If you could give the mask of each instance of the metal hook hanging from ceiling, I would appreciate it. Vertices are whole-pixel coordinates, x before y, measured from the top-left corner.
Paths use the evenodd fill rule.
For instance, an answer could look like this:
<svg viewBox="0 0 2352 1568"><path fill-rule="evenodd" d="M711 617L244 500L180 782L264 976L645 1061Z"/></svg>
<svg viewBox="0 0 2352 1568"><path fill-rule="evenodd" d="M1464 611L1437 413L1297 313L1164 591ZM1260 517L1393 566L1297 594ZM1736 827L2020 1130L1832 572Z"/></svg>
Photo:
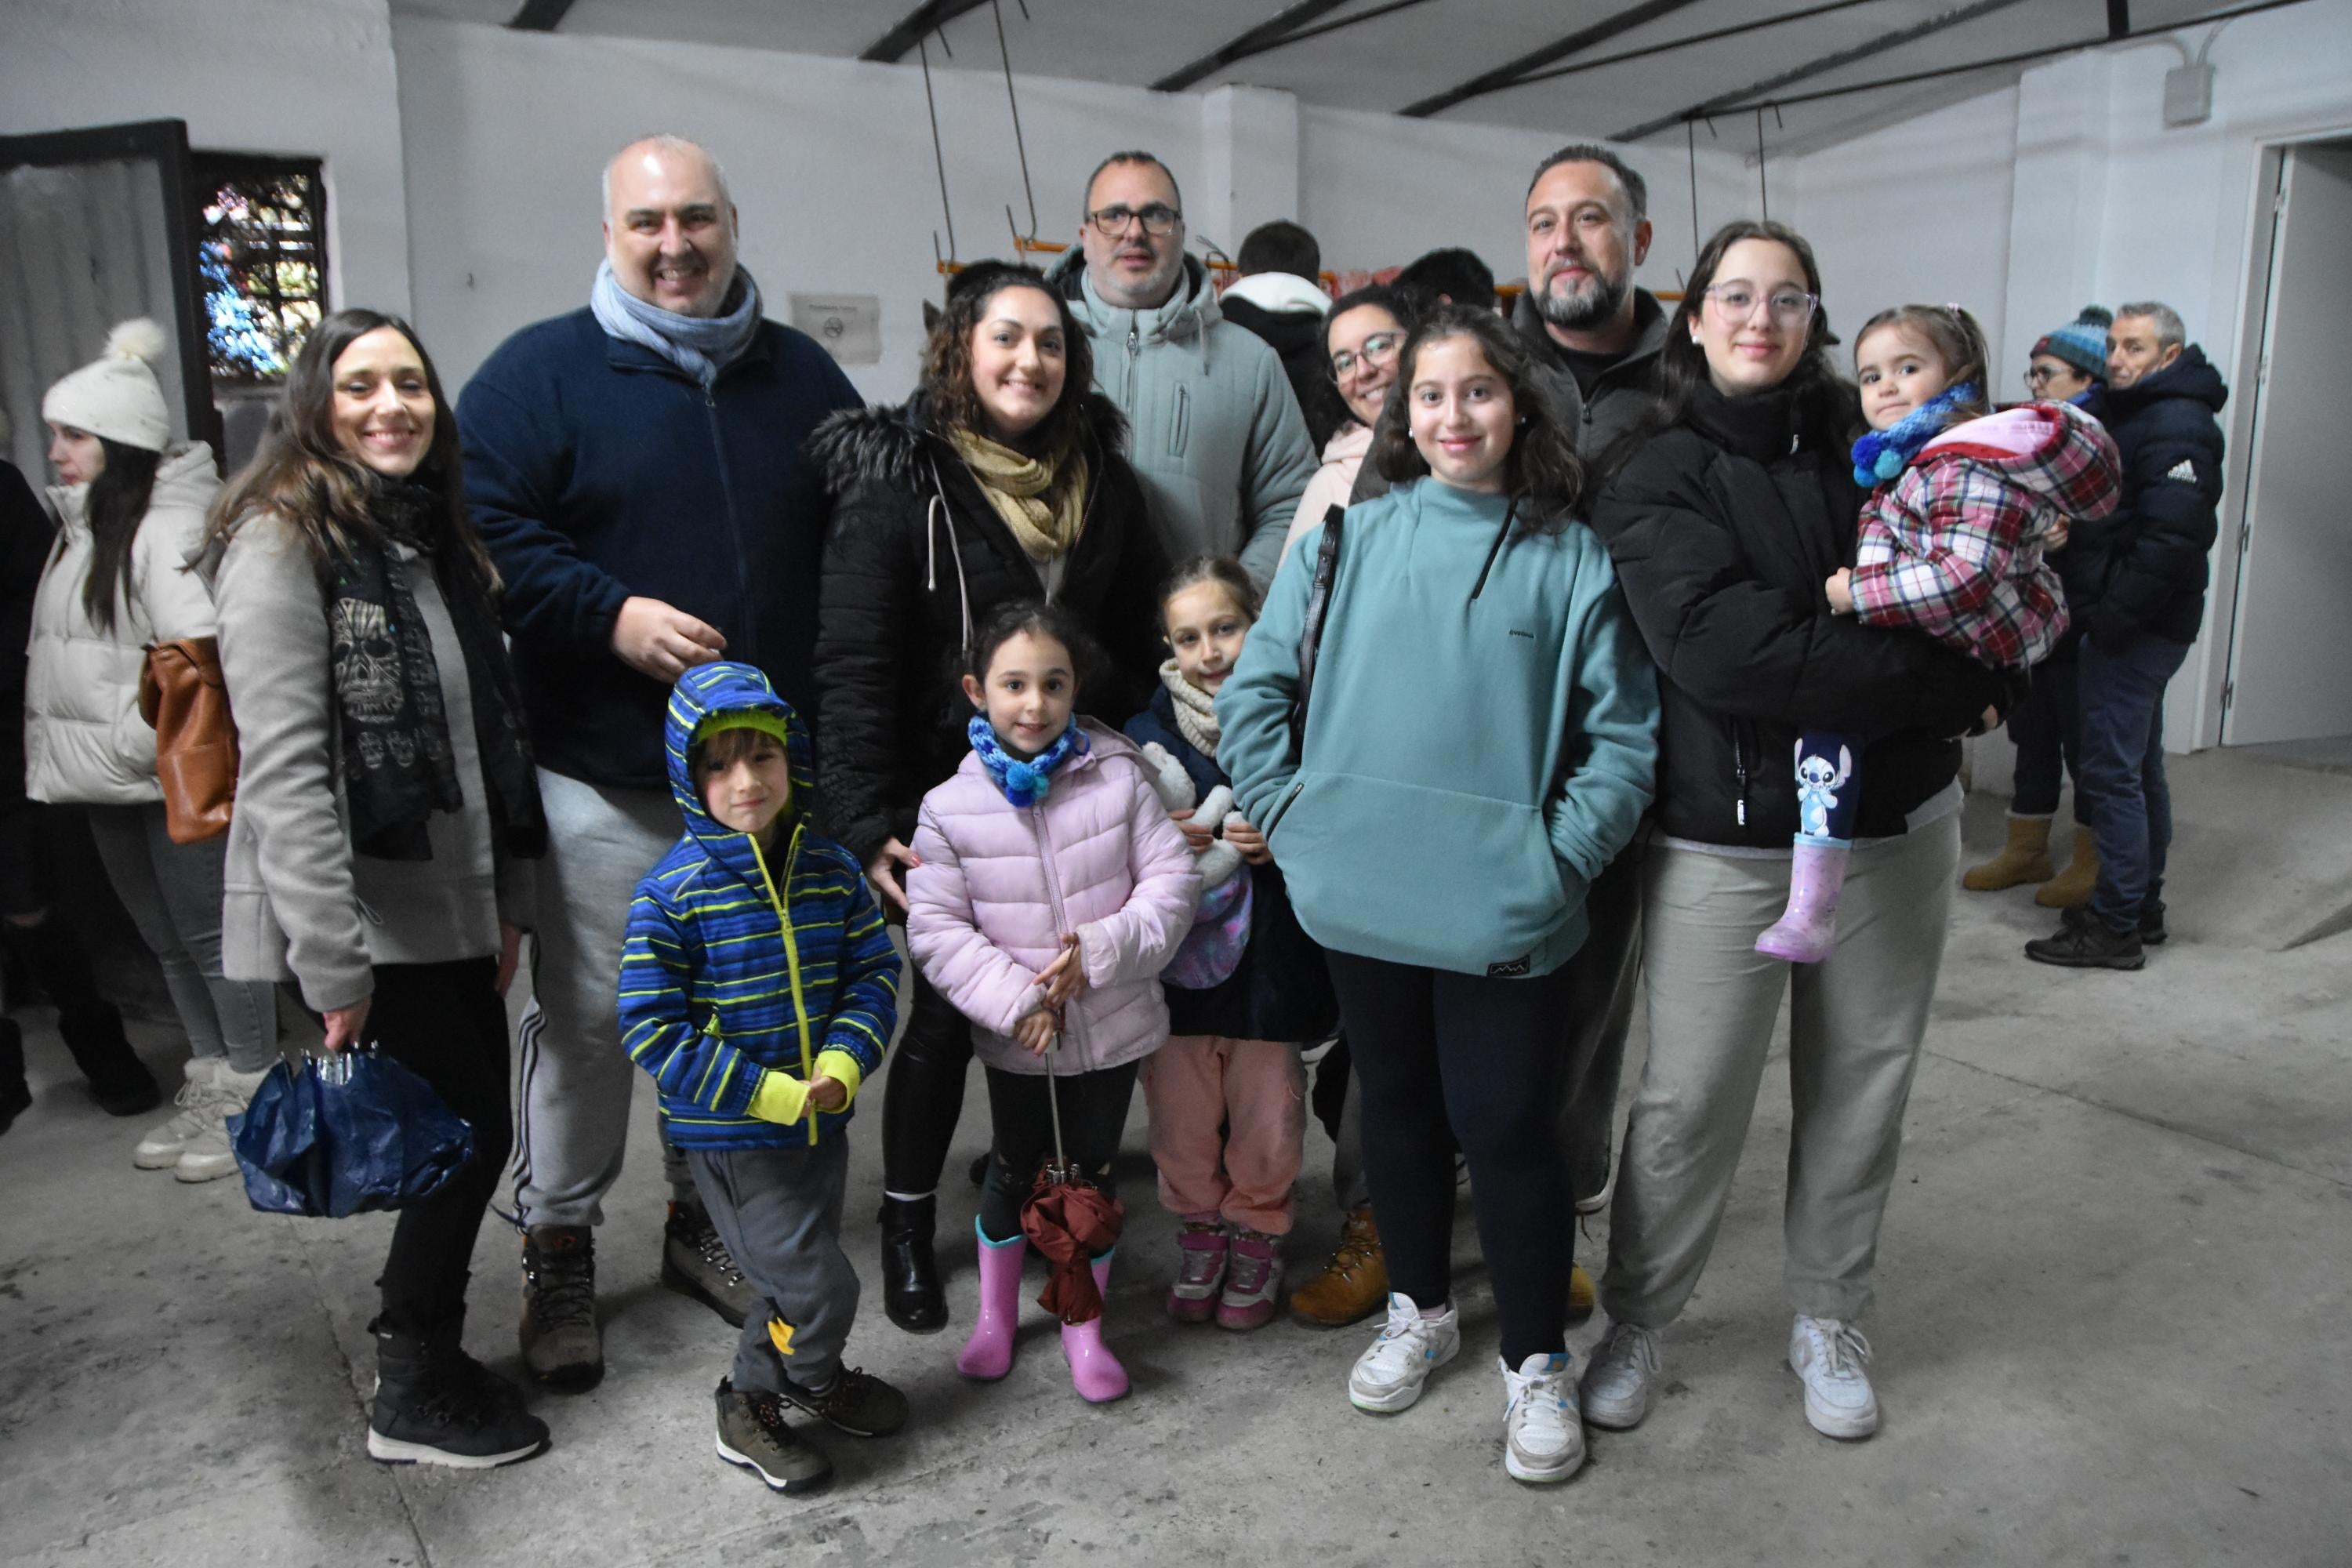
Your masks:
<svg viewBox="0 0 2352 1568"><path fill-rule="evenodd" d="M946 257L939 258L942 266L951 269L957 263L957 250L953 230L951 204L950 200L943 150L925 39L918 38L918 45L948 238ZM938 235L934 233L935 258L938 253ZM948 48L943 33L941 38L943 50Z"/></svg>

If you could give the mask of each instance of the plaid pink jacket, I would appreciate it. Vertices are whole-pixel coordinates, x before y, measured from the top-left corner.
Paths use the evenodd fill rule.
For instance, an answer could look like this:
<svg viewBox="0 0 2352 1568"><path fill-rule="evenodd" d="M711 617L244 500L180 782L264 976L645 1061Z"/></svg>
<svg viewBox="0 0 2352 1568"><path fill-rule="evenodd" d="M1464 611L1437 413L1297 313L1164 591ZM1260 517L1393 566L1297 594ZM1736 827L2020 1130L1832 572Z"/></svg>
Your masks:
<svg viewBox="0 0 2352 1568"><path fill-rule="evenodd" d="M1850 587L1859 618L1871 625L1915 626L1995 667L2023 668L2046 658L2067 626L2067 610L2058 574L2043 556L2050 532L2062 516L2075 523L2105 517L2120 499L2121 464L2115 443L2097 421L2069 404L2032 403L1964 423L1932 440L1898 478L1873 491L1861 514L1859 552Z"/></svg>

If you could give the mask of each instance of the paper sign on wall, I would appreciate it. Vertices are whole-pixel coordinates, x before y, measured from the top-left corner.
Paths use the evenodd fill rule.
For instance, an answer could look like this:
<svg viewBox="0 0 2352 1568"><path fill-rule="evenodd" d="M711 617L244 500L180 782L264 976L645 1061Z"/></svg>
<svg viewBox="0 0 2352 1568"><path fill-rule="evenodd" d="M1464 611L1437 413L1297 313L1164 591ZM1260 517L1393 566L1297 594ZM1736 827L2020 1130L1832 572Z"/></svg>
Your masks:
<svg viewBox="0 0 2352 1568"><path fill-rule="evenodd" d="M820 295L792 293L788 295L791 325L816 339L840 364L877 364L881 361L880 307L877 295Z"/></svg>

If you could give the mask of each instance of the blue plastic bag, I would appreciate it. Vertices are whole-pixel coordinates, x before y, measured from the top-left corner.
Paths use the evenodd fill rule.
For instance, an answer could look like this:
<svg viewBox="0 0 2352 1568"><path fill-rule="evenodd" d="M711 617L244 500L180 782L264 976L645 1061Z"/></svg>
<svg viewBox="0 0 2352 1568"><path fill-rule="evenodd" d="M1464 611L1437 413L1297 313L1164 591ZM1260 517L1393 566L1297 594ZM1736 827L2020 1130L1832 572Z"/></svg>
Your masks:
<svg viewBox="0 0 2352 1568"><path fill-rule="evenodd" d="M320 1059L306 1057L299 1068L282 1061L271 1068L243 1113L228 1119L231 1140L252 1207L264 1212L339 1218L360 1213L396 1209L432 1194L473 1156L474 1132L419 1077L388 1057L367 1050Z"/></svg>

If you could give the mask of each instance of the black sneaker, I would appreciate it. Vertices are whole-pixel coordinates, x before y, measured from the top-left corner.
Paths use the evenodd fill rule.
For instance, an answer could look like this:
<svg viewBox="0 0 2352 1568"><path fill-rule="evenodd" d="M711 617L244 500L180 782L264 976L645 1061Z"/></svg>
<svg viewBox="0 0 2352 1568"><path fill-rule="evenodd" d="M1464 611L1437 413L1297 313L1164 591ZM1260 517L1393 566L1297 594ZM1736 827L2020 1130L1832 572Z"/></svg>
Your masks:
<svg viewBox="0 0 2352 1568"><path fill-rule="evenodd" d="M2165 924L2167 907L2160 899L2150 898L2143 902L2137 929L2143 946L2160 945L2168 940L2168 934ZM2086 904L2067 909L2061 913L2063 925L2072 927L2095 919Z"/></svg>
<svg viewBox="0 0 2352 1568"><path fill-rule="evenodd" d="M2105 968L2122 971L2139 971L2145 964L2143 940L2137 930L2116 932L2097 919L2063 921L2055 935L2026 943L2025 955L2035 962L2068 968Z"/></svg>
<svg viewBox="0 0 2352 1568"><path fill-rule="evenodd" d="M782 1400L772 1394L738 1392L727 1378L716 1389L717 1423L716 1453L723 1461L753 1471L772 1489L793 1496L824 1489L833 1480L834 1466L822 1450L792 1430L784 1422Z"/></svg>
<svg viewBox="0 0 2352 1568"><path fill-rule="evenodd" d="M378 1341L378 1381L372 1405L367 1447L370 1458L386 1464L423 1463L459 1468L488 1468L527 1460L545 1451L550 1443L547 1425L523 1409L519 1390L457 1350L454 1329L443 1335L415 1337L370 1325Z"/></svg>
<svg viewBox="0 0 2352 1568"><path fill-rule="evenodd" d="M782 1397L799 1408L824 1420L841 1431L861 1437L887 1436L902 1429L909 1410L904 1394L882 1380L854 1367L843 1366L831 1385L821 1393L811 1391L785 1378Z"/></svg>
<svg viewBox="0 0 2352 1568"><path fill-rule="evenodd" d="M660 1281L665 1288L705 1304L734 1328L742 1327L757 1297L704 1207L672 1202L666 1219Z"/></svg>
<svg viewBox="0 0 2352 1568"><path fill-rule="evenodd" d="M520 1349L527 1370L536 1383L560 1392L582 1392L598 1384L604 1371L596 1316L593 1233L586 1227L533 1226L525 1233L522 1256L523 1307L520 1328Z"/></svg>

